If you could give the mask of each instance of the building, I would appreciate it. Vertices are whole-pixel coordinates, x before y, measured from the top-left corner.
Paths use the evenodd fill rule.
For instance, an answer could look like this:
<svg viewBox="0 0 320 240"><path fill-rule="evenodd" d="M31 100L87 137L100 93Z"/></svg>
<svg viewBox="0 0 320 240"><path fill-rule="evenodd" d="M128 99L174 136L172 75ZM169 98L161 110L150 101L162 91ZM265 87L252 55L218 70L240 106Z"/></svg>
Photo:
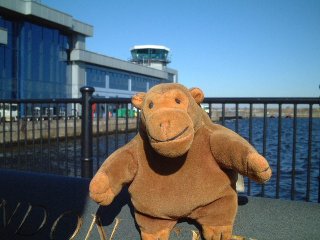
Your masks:
<svg viewBox="0 0 320 240"><path fill-rule="evenodd" d="M168 63L170 63L169 56L170 49L164 46L154 45L141 45L137 46L134 46L131 50L131 55L132 57L131 62L138 64L155 68L162 70L166 69Z"/></svg>
<svg viewBox="0 0 320 240"><path fill-rule="evenodd" d="M68 14L44 5L39 1L23 0L0 0L0 99L37 98L76 98L80 96L79 88L85 85L93 86L96 90L95 95L101 97L129 97L139 91L146 91L153 86L160 83L177 81L177 71L167 67L169 49L162 46L147 45L149 53L154 50L152 57L157 57L144 62L145 58L138 62L139 57L126 61L92 52L86 49L85 42L87 37L93 37L93 27L77 20ZM165 59L163 54L166 50ZM141 50L135 49L136 52Z"/></svg>

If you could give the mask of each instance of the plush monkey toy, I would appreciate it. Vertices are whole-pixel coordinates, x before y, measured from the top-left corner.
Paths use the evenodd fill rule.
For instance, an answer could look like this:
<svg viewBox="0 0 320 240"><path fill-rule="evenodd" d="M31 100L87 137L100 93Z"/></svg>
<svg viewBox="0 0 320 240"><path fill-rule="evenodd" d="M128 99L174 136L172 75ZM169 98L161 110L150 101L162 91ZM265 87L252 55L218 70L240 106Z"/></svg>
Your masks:
<svg viewBox="0 0 320 240"><path fill-rule="evenodd" d="M141 110L141 121L139 133L127 144L116 151L106 159L90 183L90 197L101 205L109 205L120 191L124 185L128 185L132 203L135 210L135 219L140 228L142 240L165 240L169 238L170 232L180 218L191 218L198 222L202 228L203 235L206 240L213 239L231 239L234 220L237 212L237 194L235 188L238 172L260 183L267 181L271 176L271 170L267 161L242 137L230 130L220 125L212 123L207 114L200 106L204 96L203 92L198 88L193 88L189 90L180 84L171 83L156 85L146 93L138 93L132 98L132 102L135 107Z"/></svg>

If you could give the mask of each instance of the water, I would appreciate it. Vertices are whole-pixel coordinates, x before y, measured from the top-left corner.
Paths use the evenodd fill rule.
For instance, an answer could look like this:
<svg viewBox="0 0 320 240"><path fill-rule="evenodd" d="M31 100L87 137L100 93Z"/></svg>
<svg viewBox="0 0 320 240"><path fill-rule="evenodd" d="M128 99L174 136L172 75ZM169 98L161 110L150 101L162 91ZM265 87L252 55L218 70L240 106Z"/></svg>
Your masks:
<svg viewBox="0 0 320 240"><path fill-rule="evenodd" d="M280 176L279 197L285 199L291 199L291 187L293 182L295 187L294 192L294 200L306 200L307 194L308 157L309 119L301 118L297 118L296 137L295 139L296 145L295 151L293 148L294 136L294 120L291 118L282 118L280 158ZM273 171L272 178L265 185L265 196L276 198L277 165L278 153L278 128L279 120L276 118L267 118L266 138L264 143L263 132L264 118L253 118L252 129L252 143L258 151L266 157ZM312 124L311 164L310 179L310 200L315 202L318 201L319 176L320 142L320 119L314 118ZM239 120L239 134L249 141L249 120ZM261 186L251 182L251 195L261 195ZM293 160L294 150L296 155L295 176L292 176L293 168L292 164ZM226 122L226 126L231 129L235 130L236 121L231 122ZM248 181L246 178L246 187L248 190Z"/></svg>
<svg viewBox="0 0 320 240"><path fill-rule="evenodd" d="M22 143L18 146L11 148L5 145L0 152L0 167L14 168L72 176L80 176L81 162L81 146L79 138L70 138L62 140L46 140L42 142L32 143ZM282 122L281 137L279 183L279 198L286 199L291 199L292 186L294 183L294 200L307 200L308 157L309 121L307 118L298 118L296 130L296 146L293 150L294 132L294 120L290 118L283 118ZM250 181L245 177L245 183L246 189L250 195L259 196L264 192L264 196L275 198L277 193L277 185L278 133L278 126L279 122L277 118L268 118L266 123L265 142L264 141L264 118L252 118L252 143L258 151L260 153L265 155L273 171L272 179L263 186ZM107 156L133 138L137 132L126 133L109 135L102 134L93 138L93 142L94 170L96 171ZM320 145L320 118L313 118L312 127L311 161L310 182L310 190L309 201L318 202L319 187ZM249 141L249 119L242 119L238 121L238 133ZM236 130L236 121L227 121L225 125L232 130ZM292 175L293 169L292 164L294 151L296 155L295 176Z"/></svg>

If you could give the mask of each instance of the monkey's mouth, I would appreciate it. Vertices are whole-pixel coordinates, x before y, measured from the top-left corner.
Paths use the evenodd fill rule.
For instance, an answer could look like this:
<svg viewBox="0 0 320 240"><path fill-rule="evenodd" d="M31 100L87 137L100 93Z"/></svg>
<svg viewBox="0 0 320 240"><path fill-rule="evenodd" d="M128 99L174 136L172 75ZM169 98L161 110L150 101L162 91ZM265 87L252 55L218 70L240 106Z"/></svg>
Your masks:
<svg viewBox="0 0 320 240"><path fill-rule="evenodd" d="M159 143L164 142L168 142L173 141L181 137L182 136L188 131L189 127L188 126L185 128L179 133L174 136L163 140L159 139L153 137L152 135L148 134L150 137L152 141L152 142Z"/></svg>

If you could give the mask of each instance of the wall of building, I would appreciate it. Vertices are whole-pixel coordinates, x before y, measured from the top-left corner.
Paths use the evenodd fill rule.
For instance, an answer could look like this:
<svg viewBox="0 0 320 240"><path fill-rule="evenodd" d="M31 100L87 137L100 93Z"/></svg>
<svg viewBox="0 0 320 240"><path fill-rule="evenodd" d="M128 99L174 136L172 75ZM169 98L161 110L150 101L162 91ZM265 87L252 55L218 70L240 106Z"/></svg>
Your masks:
<svg viewBox="0 0 320 240"><path fill-rule="evenodd" d="M121 71L106 67L100 67L93 65L86 64L86 85L91 86L95 88L95 95L102 97L131 97L134 93L139 92L145 92L155 85L161 83L166 82L170 82L166 79L162 79L130 72Z"/></svg>
<svg viewBox="0 0 320 240"><path fill-rule="evenodd" d="M39 2L18 0L0 0L0 99L35 98L76 98L80 97L79 89L86 84L96 88L95 95L103 97L131 97L135 92L146 91L153 86L160 83L177 81L177 71L169 68L162 70L137 64L88 51L85 44L86 37L93 35L93 27L74 19L70 15L43 5Z"/></svg>
<svg viewBox="0 0 320 240"><path fill-rule="evenodd" d="M63 98L69 96L71 92L71 85L68 66L69 36L56 29L53 29L26 21L21 21L17 19L0 16L0 27L6 30L8 35L7 44L0 44L0 98L39 98L50 97Z"/></svg>

